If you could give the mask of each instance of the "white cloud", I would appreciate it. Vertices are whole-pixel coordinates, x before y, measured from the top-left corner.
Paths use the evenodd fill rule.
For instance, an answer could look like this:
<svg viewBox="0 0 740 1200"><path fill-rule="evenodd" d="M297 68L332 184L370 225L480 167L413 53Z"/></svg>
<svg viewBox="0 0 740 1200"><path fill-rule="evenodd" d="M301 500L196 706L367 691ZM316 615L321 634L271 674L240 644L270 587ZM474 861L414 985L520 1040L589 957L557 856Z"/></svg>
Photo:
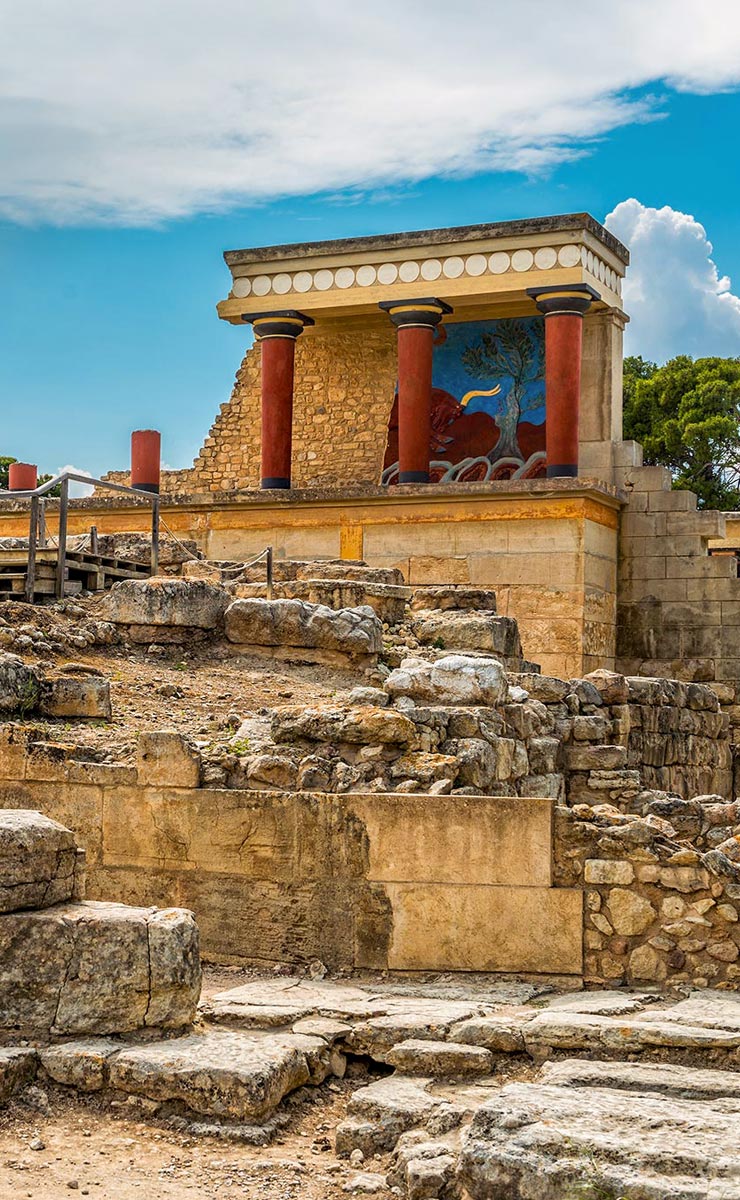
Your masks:
<svg viewBox="0 0 740 1200"><path fill-rule="evenodd" d="M740 84L740 7L732 0L594 0L589 4L554 5L548 0L412 0L349 4L344 0L284 0L275 5L232 0L130 0L117 6L94 0L38 0L32 5L0 0L0 161L0 215L16 220L149 222L278 196L404 183L437 174L496 169L537 173L587 150L588 142L623 124L656 115L660 106L634 90L662 82L687 91L711 91Z"/></svg>
<svg viewBox="0 0 740 1200"><path fill-rule="evenodd" d="M91 496L95 490L94 485L88 485L74 481L70 481L69 492L70 498L85 498ZM63 473L68 472L87 477L93 479L92 473L69 463L57 469L56 474L60 475Z"/></svg>
<svg viewBox="0 0 740 1200"><path fill-rule="evenodd" d="M631 260L624 288L624 305L631 318L626 335L626 351L660 362L681 353L699 356L740 356L740 298L731 291L731 279L720 275L712 257L713 247L703 226L692 216L665 206L659 209L644 206L635 198L622 201L606 218L605 225L630 248Z"/></svg>

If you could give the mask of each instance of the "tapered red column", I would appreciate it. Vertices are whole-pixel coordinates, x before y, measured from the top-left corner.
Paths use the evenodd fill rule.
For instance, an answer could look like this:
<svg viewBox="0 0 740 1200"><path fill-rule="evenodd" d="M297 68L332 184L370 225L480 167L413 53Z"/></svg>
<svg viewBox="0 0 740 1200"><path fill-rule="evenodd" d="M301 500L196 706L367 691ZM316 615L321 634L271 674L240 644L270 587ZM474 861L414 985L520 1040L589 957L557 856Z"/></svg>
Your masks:
<svg viewBox="0 0 740 1200"><path fill-rule="evenodd" d="M261 489L288 489L291 485L292 432L295 342L306 326L315 324L311 318L294 310L286 310L281 312L253 314L244 314L243 319L251 323L260 346L261 362Z"/></svg>
<svg viewBox="0 0 740 1200"><path fill-rule="evenodd" d="M583 318L592 301L600 298L598 293L588 285L578 284L528 289L528 293L536 302L545 319L546 472L548 477L578 476L579 427Z"/></svg>
<svg viewBox="0 0 740 1200"><path fill-rule="evenodd" d="M135 430L131 436L131 487L156 494L160 491L161 436L158 430Z"/></svg>
<svg viewBox="0 0 740 1200"><path fill-rule="evenodd" d="M417 300L380 302L380 308L387 312L397 329L398 349L398 424L399 446L399 483L428 483L431 437L432 356L433 352L434 330L446 313L453 312L449 305L435 298L426 298Z"/></svg>

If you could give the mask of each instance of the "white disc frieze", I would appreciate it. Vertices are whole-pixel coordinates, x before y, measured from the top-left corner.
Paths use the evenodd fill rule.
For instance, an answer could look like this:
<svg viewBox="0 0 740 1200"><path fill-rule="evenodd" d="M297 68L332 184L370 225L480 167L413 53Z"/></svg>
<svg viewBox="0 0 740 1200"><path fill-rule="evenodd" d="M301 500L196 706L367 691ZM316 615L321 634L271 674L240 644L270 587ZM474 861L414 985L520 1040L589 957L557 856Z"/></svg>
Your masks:
<svg viewBox="0 0 740 1200"><path fill-rule="evenodd" d="M463 259L457 256L451 256L444 261L443 270L445 277L450 278L458 278L463 274L464 268L464 264Z"/></svg>
<svg viewBox="0 0 740 1200"><path fill-rule="evenodd" d="M543 270L548 270L555 266L557 259L557 254L553 247L541 247L535 253L534 260L537 268Z"/></svg>
<svg viewBox="0 0 740 1200"><path fill-rule="evenodd" d="M271 288L271 281L269 277L265 275L261 275L254 278L252 286L253 293L258 296L263 296L268 294Z"/></svg>
<svg viewBox="0 0 740 1200"><path fill-rule="evenodd" d="M561 266L566 267L575 267L580 261L580 247L575 245L569 244L561 247L558 254L558 260Z"/></svg>
<svg viewBox="0 0 740 1200"><path fill-rule="evenodd" d="M378 281L382 284L387 285L395 283L398 276L398 269L395 263L385 263L378 268L377 275Z"/></svg>
<svg viewBox="0 0 740 1200"><path fill-rule="evenodd" d="M249 296L252 290L252 284L250 278L237 278L234 282L232 290L232 295L236 298L243 298Z"/></svg>
<svg viewBox="0 0 740 1200"><path fill-rule="evenodd" d="M486 271L487 261L484 255L479 254L475 254L468 257L465 262L465 271L468 276L480 276Z"/></svg>
<svg viewBox="0 0 740 1200"><path fill-rule="evenodd" d="M526 249L519 249L512 254L511 261L511 265L515 271L520 272L529 270L532 266L534 261L534 257L531 251Z"/></svg>
<svg viewBox="0 0 740 1200"><path fill-rule="evenodd" d="M342 267L337 270L335 274L335 285L341 289L346 289L352 286L355 281L355 273L353 269L348 267Z"/></svg>
<svg viewBox="0 0 740 1200"><path fill-rule="evenodd" d="M322 291L330 289L333 285L334 281L334 277L333 272L327 269L322 269L317 271L314 277L314 284L317 289Z"/></svg>
<svg viewBox="0 0 740 1200"><path fill-rule="evenodd" d="M304 293L309 291L313 284L313 277L309 271L300 271L294 276L293 283L294 290L298 292Z"/></svg>
<svg viewBox="0 0 740 1200"><path fill-rule="evenodd" d="M408 261L401 264L399 271L399 277L404 282L414 282L419 276L420 270L419 263L415 261Z"/></svg>
<svg viewBox="0 0 740 1200"><path fill-rule="evenodd" d="M511 263L510 256L505 252L495 252L489 258L488 262L490 271L495 274L502 274L509 270Z"/></svg>
<svg viewBox="0 0 740 1200"><path fill-rule="evenodd" d="M371 265L363 265L358 268L356 274L356 280L359 286L365 287L370 286L375 283L377 276L376 268Z"/></svg>
<svg viewBox="0 0 740 1200"><path fill-rule="evenodd" d="M440 277L442 270L442 265L440 261L436 259L429 259L422 263L421 270L422 278L428 281L436 280Z"/></svg>
<svg viewBox="0 0 740 1200"><path fill-rule="evenodd" d="M272 286L272 290L278 294L284 294L290 291L292 285L291 276L286 273L281 273L273 277Z"/></svg>

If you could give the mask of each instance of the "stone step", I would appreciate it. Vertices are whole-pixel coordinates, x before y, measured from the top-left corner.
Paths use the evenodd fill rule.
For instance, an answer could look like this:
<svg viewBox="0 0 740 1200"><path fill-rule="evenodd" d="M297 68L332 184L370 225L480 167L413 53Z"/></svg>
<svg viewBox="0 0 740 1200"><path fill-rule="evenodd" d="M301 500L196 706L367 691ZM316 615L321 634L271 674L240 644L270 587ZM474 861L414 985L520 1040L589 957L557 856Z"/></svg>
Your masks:
<svg viewBox="0 0 740 1200"><path fill-rule="evenodd" d="M464 1135L457 1179L473 1200L528 1196L543 1200L562 1200L577 1193L592 1197L639 1197L643 1200L730 1200L740 1195L740 1099L726 1097L712 1103L610 1089L547 1086L539 1083L507 1084L478 1110Z"/></svg>
<svg viewBox="0 0 740 1200"><path fill-rule="evenodd" d="M643 1093L656 1093L685 1099L710 1100L725 1097L740 1099L740 1072L693 1068L675 1064L622 1062L576 1059L566 1059L545 1064L540 1071L539 1080L544 1084L565 1087L581 1087L612 1088Z"/></svg>
<svg viewBox="0 0 740 1200"><path fill-rule="evenodd" d="M549 1049L566 1050L600 1050L625 1054L654 1048L706 1050L722 1049L733 1050L740 1048L740 1028L709 1027L669 1018L664 1010L629 1019L598 1015L563 1012L544 1012L522 1027L526 1050L536 1055Z"/></svg>
<svg viewBox="0 0 740 1200"><path fill-rule="evenodd" d="M405 1074L449 1077L490 1074L493 1069L492 1053L480 1046L418 1039L408 1039L393 1046L387 1056L386 1061Z"/></svg>
<svg viewBox="0 0 740 1200"><path fill-rule="evenodd" d="M94 1039L50 1047L41 1052L42 1066L56 1082L87 1091L108 1088L159 1102L181 1102L186 1108L203 1115L232 1120L262 1121L270 1116L287 1094L306 1084L320 1084L331 1074L343 1074L344 1060L323 1038L290 1034L248 1034L218 1030L138 1045L125 1045L110 1039Z"/></svg>

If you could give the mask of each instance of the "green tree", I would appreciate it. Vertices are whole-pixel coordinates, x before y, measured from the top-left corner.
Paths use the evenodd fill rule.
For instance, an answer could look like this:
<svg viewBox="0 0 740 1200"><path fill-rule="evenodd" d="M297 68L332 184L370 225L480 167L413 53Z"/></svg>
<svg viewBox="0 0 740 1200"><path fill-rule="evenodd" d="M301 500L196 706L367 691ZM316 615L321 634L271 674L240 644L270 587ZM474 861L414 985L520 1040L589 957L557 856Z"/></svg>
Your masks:
<svg viewBox="0 0 740 1200"><path fill-rule="evenodd" d="M696 491L701 506L729 510L740 508L740 358L702 358L694 360L689 356L678 356L661 367L640 358L625 359L624 410L624 436L643 443L645 463L665 465L671 469L675 487Z"/></svg>

